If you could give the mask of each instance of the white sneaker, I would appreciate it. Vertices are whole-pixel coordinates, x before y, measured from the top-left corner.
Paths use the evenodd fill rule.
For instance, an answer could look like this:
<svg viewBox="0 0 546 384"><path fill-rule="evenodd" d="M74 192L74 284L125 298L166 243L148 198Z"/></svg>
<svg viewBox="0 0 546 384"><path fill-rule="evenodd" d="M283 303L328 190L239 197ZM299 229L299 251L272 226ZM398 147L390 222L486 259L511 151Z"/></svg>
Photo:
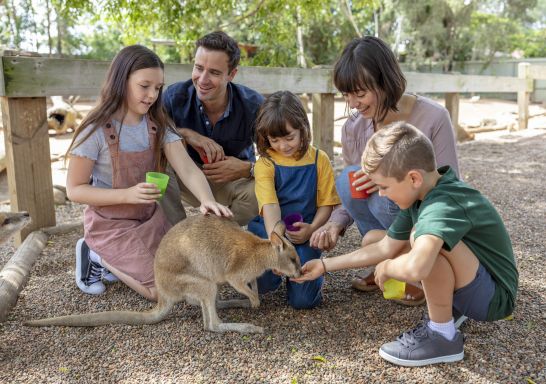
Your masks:
<svg viewBox="0 0 546 384"><path fill-rule="evenodd" d="M76 247L76 266L75 277L76 283L80 290L87 294L98 295L105 292L106 288L101 279L102 277L102 271L103 267L97 263L91 261L89 257L89 248L82 237L78 241Z"/></svg>
<svg viewBox="0 0 546 384"><path fill-rule="evenodd" d="M102 279L110 283L113 283L119 281L119 278L115 276L112 272L110 272L107 268L103 267L101 272L102 276Z"/></svg>

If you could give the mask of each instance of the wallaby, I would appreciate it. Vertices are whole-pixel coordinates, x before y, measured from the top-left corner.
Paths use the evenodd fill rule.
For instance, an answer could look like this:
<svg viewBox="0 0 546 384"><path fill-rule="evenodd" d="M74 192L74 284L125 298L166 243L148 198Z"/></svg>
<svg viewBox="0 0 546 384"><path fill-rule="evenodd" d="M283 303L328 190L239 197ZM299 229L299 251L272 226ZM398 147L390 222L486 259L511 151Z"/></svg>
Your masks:
<svg viewBox="0 0 546 384"><path fill-rule="evenodd" d="M30 216L28 212L0 212L0 244L2 244L8 240L14 233L20 230L26 226L31 220Z"/></svg>
<svg viewBox="0 0 546 384"><path fill-rule="evenodd" d="M48 326L52 325L73 326L96 326L108 324L126 324L135 325L156 323L166 318L175 304L185 300L192 304L200 303L205 330L217 332L234 331L244 333L263 333L263 328L247 323L222 323L217 314L216 307L217 285L227 282L239 292L247 296L250 301L240 300L218 301L218 307L258 307L260 303L257 291L250 288L248 284L269 269L275 269L291 277L299 277L301 267L298 255L293 245L284 237L285 227L282 222L277 223L269 240L262 239L249 232L242 230L236 222L213 215L199 215L187 218L171 228L162 240L157 250L154 264L155 282L158 295L158 302L155 308L145 312L117 311L65 316L25 322L31 326Z"/></svg>

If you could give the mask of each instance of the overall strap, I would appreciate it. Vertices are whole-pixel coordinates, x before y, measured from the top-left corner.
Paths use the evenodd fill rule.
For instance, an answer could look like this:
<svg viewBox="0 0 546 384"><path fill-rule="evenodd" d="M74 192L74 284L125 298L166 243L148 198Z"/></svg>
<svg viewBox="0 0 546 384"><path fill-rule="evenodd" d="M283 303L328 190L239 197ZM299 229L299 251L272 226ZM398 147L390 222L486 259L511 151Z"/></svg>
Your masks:
<svg viewBox="0 0 546 384"><path fill-rule="evenodd" d="M158 125L148 116L150 115L146 115L146 121L148 133L149 143L149 150L153 152L154 151L154 147L157 139L157 135ZM159 168L159 164L155 164L160 160L156 159L154 161L154 167ZM155 154L154 153L154 158L155 158Z"/></svg>
<svg viewBox="0 0 546 384"><path fill-rule="evenodd" d="M104 136L109 148L110 154L113 157L117 157L119 150L119 138L117 133L115 129L115 125L109 120L102 128Z"/></svg>

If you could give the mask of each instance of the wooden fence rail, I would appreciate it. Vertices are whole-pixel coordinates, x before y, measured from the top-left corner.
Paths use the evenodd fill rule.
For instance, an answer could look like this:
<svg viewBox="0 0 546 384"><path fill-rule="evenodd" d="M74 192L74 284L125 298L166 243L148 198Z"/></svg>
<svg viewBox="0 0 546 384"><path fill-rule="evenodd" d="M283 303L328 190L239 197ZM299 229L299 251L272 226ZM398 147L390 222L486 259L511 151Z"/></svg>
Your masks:
<svg viewBox="0 0 546 384"><path fill-rule="evenodd" d="M46 97L60 95L97 96L109 63L97 61L36 57L0 56L0 101L3 119L9 188L12 210L28 210L33 222L18 237L19 242L34 230L55 225L55 214L53 200L49 145L46 115ZM264 94L269 94L279 90L289 90L297 94L306 93L312 94L313 114L313 142L333 158L334 96L337 91L333 84L331 68L309 69L289 68L241 67L235 81ZM530 66L522 62L519 77L435 74L407 72L408 91L418 93L443 93L455 128L458 129L458 107L459 93L502 92L517 93L520 115L520 128L527 127L529 95L533 90L533 78L546 78L546 68ZM190 78L192 66L184 64L168 64L165 70L167 84Z"/></svg>

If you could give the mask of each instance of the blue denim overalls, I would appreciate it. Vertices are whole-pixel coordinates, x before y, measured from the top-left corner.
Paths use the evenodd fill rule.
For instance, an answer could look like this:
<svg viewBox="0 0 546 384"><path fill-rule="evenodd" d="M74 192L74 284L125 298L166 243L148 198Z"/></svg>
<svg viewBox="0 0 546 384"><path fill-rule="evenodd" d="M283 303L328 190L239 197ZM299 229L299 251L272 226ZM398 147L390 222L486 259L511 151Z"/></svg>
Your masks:
<svg viewBox="0 0 546 384"><path fill-rule="evenodd" d="M313 221L317 208L317 161L319 152L317 148L314 164L299 166L283 166L273 163L275 168L275 188L281 211L281 217L297 212L301 213L304 218L304 222L309 224ZM323 283L323 276L315 280L301 284L286 281L288 302L293 308L300 309L313 308L322 302L321 288ZM260 294L276 290L282 282L282 278L274 274L270 271L266 271L258 280L258 288ZM295 246L302 265L309 260L320 258L321 251L310 247L308 242ZM268 238L262 216L256 216L248 225L248 230L262 238Z"/></svg>

